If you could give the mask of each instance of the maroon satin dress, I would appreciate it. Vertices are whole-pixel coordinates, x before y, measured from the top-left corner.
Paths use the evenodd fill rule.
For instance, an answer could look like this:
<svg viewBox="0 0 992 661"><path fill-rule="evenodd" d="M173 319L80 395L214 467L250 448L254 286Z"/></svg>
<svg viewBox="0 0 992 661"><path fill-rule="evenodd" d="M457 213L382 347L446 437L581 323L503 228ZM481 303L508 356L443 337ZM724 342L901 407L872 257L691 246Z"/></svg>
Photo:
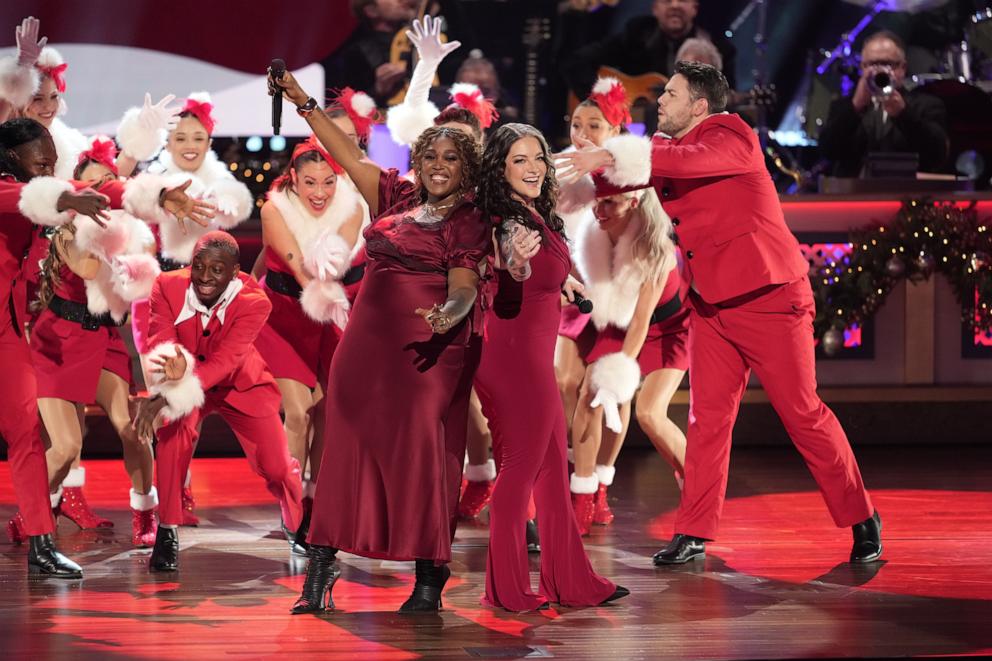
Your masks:
<svg viewBox="0 0 992 661"><path fill-rule="evenodd" d="M474 383L492 432L498 472L490 506L490 536L484 604L518 611L533 610L547 600L569 606L597 605L612 595L616 586L594 572L585 553L570 502L567 468L567 436L564 413L554 372L553 355L559 326L561 288L571 267L568 247L560 236L545 228L539 253L530 260L532 273L526 281L516 283L506 271L498 271L498 289L487 325L483 357ZM525 531L528 500L533 491L541 535L540 594L531 590Z"/></svg>
<svg viewBox="0 0 992 661"><path fill-rule="evenodd" d="M309 542L369 557L397 560L428 559L441 563L450 561L465 448L469 394L481 351L478 315L472 313L445 335L435 335L415 310L446 301L448 270L457 267L476 270L492 254L492 229L472 203L463 203L444 220L434 224L417 224L408 212L417 204L412 185L390 170L381 177L379 209L388 211L364 231L368 261L360 293L330 366L323 461L316 488Z"/></svg>

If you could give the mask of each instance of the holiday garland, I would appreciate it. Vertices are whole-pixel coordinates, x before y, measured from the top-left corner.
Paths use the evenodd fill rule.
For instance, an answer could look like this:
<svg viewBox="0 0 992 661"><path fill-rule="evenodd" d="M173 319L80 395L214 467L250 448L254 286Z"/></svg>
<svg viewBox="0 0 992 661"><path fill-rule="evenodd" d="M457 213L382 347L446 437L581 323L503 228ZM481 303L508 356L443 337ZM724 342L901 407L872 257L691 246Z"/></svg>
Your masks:
<svg viewBox="0 0 992 661"><path fill-rule="evenodd" d="M914 281L928 280L934 272L942 273L948 280L961 306L963 320L969 322L975 331L984 332L992 327L992 220L978 218L975 202L963 208L952 202L935 202L927 200L911 200L903 203L894 221L887 225L875 224L851 232L852 253L840 261L828 261L821 266L811 266L810 278L813 288L817 312L814 322L814 331L826 353L833 354L843 345L843 329L873 317L897 283L904 278Z"/></svg>

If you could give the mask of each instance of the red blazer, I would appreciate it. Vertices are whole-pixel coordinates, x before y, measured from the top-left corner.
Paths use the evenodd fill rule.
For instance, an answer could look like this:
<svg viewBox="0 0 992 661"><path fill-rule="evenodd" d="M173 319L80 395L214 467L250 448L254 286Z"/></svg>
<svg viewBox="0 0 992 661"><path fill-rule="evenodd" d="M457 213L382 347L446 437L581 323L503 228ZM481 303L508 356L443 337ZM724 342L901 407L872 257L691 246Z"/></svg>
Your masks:
<svg viewBox="0 0 992 661"><path fill-rule="evenodd" d="M802 257L797 240L786 225L782 209L757 138L752 129L736 114L711 115L681 139L669 139L656 134L651 141L651 182L672 221L693 287L706 302L715 303L743 295L769 285L791 282L808 275L808 264Z"/></svg>
<svg viewBox="0 0 992 661"><path fill-rule="evenodd" d="M8 176L0 178L0 327L4 328L11 323L19 335L25 321L21 316L26 309L26 290L25 273L22 266L32 241L32 236L37 228L20 211L21 194L27 184L19 182ZM112 208L122 208L123 182L107 182L99 191L110 198ZM78 190L89 186L81 181L68 182ZM50 212L56 213L53 207Z"/></svg>
<svg viewBox="0 0 992 661"><path fill-rule="evenodd" d="M255 339L266 322L272 307L264 291L249 274L238 274L244 286L227 308L223 325L213 316L204 330L199 313L175 326L175 321L182 310L190 281L190 268L159 274L150 296L149 347L153 348L166 342L179 344L191 354L195 362L192 369L207 397L222 399L225 404L253 417L262 417L279 411L281 400L275 382L266 364L254 346Z"/></svg>

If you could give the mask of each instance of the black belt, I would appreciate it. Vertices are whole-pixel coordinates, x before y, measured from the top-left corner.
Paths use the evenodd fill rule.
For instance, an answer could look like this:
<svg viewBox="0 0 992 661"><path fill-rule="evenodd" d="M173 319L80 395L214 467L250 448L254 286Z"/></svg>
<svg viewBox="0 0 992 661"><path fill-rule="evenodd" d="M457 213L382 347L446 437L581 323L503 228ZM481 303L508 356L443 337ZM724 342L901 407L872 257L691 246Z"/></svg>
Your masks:
<svg viewBox="0 0 992 661"><path fill-rule="evenodd" d="M48 309L57 316L68 321L80 324L84 330L96 331L103 327L120 327L126 322L126 316L119 322L115 321L108 312L98 315L94 315L89 312L85 304L69 301L56 295L52 297L48 305Z"/></svg>
<svg viewBox="0 0 992 661"><path fill-rule="evenodd" d="M170 272L184 268L188 265L178 261L164 256L158 253L157 258L162 272Z"/></svg>
<svg viewBox="0 0 992 661"><path fill-rule="evenodd" d="M651 325L661 322L671 317L679 311L682 307L682 301L679 292L675 292L677 293L667 302L655 308L650 319Z"/></svg>
<svg viewBox="0 0 992 661"><path fill-rule="evenodd" d="M295 298L299 298L302 292L302 288L293 276L279 271L267 271L265 278L266 286L271 290L278 293ZM365 270L365 265L364 263L348 269L341 281L342 286L348 286L356 283L362 280Z"/></svg>

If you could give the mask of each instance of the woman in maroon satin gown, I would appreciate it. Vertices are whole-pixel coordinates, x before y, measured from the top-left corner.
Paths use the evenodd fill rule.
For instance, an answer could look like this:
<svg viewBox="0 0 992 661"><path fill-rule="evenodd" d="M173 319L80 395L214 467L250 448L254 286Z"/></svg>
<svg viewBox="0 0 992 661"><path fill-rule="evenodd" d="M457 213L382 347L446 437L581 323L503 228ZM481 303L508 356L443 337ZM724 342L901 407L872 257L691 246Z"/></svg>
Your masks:
<svg viewBox="0 0 992 661"><path fill-rule="evenodd" d="M487 216L500 223L497 231L502 261L497 270L498 286L475 385L492 430L498 471L490 508L490 536L484 604L519 611L547 608L548 601L567 606L597 605L627 595L628 591L595 574L585 553L570 503L566 453L566 426L552 361L560 316L560 293L572 266L561 220L554 211L557 187L546 141L535 128L521 124L508 124L499 128L490 138L484 153L478 200ZM533 490L542 540L540 592L532 592L524 537L528 498Z"/></svg>
<svg viewBox="0 0 992 661"><path fill-rule="evenodd" d="M469 394L481 351L481 325L476 300L481 267L492 253L492 227L471 200L480 166L480 150L473 138L454 128L434 127L425 131L414 146L411 158L418 182L405 181L396 170L385 171L366 160L343 132L322 113L288 73L277 80L285 96L298 105L322 145L348 173L368 203L375 222L364 232L368 260L362 287L330 366L325 416L326 440L314 501L309 541L311 557L303 592L293 608L293 613L323 611L327 595L340 571L334 558L337 549L375 558L416 561L417 585L399 612L439 610L441 591L447 579L465 448Z"/></svg>

